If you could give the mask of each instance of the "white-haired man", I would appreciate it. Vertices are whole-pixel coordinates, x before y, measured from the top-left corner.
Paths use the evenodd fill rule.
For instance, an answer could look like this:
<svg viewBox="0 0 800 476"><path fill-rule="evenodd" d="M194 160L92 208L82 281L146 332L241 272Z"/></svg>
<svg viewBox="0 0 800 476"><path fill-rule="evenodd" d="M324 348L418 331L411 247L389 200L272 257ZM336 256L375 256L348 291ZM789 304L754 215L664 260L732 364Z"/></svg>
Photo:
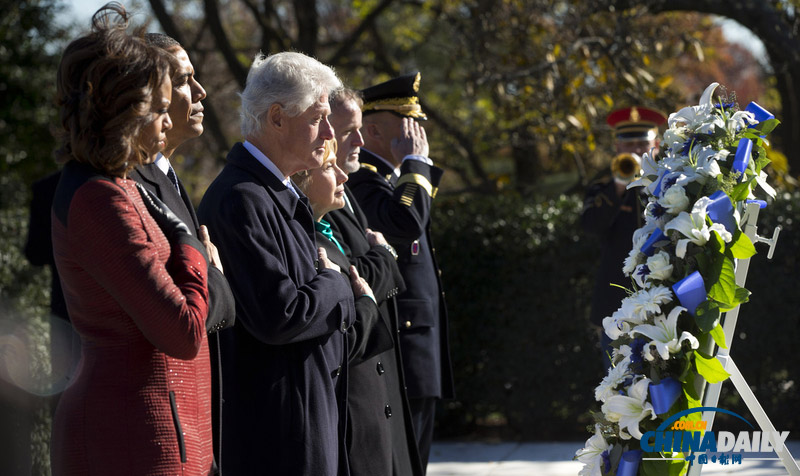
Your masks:
<svg viewBox="0 0 800 476"><path fill-rule="evenodd" d="M227 156L227 164L207 190L197 214L213 233L236 301L238 327L221 335L225 394L223 442L227 474L315 475L319 476L347 474L347 460L341 431L346 405L346 333L355 316L351 284L315 245L313 219L306 200L293 186L289 177L296 172L322 166L325 140L334 138L329 121L328 93L341 87L341 82L330 68L303 54L286 52L254 58L241 99L242 132L247 141L236 144Z"/></svg>

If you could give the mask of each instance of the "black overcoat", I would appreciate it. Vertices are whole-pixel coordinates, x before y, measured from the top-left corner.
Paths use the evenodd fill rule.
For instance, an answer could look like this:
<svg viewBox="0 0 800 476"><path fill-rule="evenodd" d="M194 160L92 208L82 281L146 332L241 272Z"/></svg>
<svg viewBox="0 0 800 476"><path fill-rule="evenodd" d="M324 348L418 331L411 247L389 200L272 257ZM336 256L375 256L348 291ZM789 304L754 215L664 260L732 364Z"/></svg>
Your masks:
<svg viewBox="0 0 800 476"><path fill-rule="evenodd" d="M380 305L381 313L388 319L394 343L393 348L362 364L351 365L349 376L349 413L348 451L352 475L390 474L396 476L420 476L424 474L419 457L405 386L405 380L402 368L402 353L399 342L396 295L406 289L394 256L383 247L370 245L365 234L368 223L366 217L346 184L345 191L349 205L329 213L325 217L331 224L334 235L342 245L350 261L371 286Z"/></svg>
<svg viewBox="0 0 800 476"><path fill-rule="evenodd" d="M361 169L349 175L348 185L367 218L370 228L382 232L398 253L397 263L406 285L406 291L397 295L397 301L403 366L409 398L453 398L453 382L448 337L448 320L443 289L430 235L430 208L443 172L438 168L416 160L405 160L401 166L399 179L385 162L363 148L360 154Z"/></svg>
<svg viewBox="0 0 800 476"><path fill-rule="evenodd" d="M631 289L631 279L625 277L622 271L625 259L631 250L633 232L643 224L643 209L639 189L627 190L622 197L617 195L613 177L607 173L600 176L590 184L585 195L581 219L581 223L584 230L598 238L601 248L601 259L596 275L591 307L590 322L601 326L603 318L610 316L620 307L622 299L627 296L625 290L609 284L615 284Z"/></svg>
<svg viewBox="0 0 800 476"><path fill-rule="evenodd" d="M355 316L351 286L344 276L334 270L316 268L317 257L312 216L305 197L299 198L247 151L241 143L237 143L227 156L227 164L209 187L198 209L199 221L209 227L212 241L217 245L236 301L237 326L221 333L224 387L223 432L226 472L235 475L250 475L323 476L348 474L343 437L339 430L346 403L347 332Z"/></svg>

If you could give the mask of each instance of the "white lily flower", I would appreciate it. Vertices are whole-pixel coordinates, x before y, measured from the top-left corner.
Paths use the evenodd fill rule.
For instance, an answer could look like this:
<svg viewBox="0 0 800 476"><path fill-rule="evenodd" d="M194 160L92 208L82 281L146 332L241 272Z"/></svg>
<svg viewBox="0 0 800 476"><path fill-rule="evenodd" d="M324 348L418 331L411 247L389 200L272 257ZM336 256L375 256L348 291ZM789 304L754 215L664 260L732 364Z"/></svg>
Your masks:
<svg viewBox="0 0 800 476"><path fill-rule="evenodd" d="M631 331L631 335L639 334L652 339L647 344L648 351L644 353L645 359L651 361L655 358L649 350L654 348L663 360L668 360L671 353L677 353L681 348L682 343L689 340L691 348L696 349L699 345L697 339L689 332L683 331L680 337L677 334L677 321L680 313L686 311L686 308L677 305L666 318L663 314L655 317L654 321L654 325L644 324L637 326Z"/></svg>
<svg viewBox="0 0 800 476"><path fill-rule="evenodd" d="M632 327L626 316L620 308L610 316L604 318L602 324L605 333L611 340L615 340L629 333Z"/></svg>
<svg viewBox="0 0 800 476"><path fill-rule="evenodd" d="M672 274L673 266L670 262L670 255L662 250L647 259L646 265L650 272L648 278L652 280L664 280L669 278Z"/></svg>
<svg viewBox="0 0 800 476"><path fill-rule="evenodd" d="M674 152L679 152L683 149L689 134L688 128L682 125L677 127L671 127L666 130L663 135L663 141L665 146L665 150L670 150Z"/></svg>
<svg viewBox="0 0 800 476"><path fill-rule="evenodd" d="M657 418L651 403L646 401L650 379L644 377L632 385L628 388L627 395L616 395L612 396L602 405L601 410L609 421L618 422L620 429L619 437L626 440L632 437L639 439L643 438L638 423L649 415L651 420Z"/></svg>
<svg viewBox="0 0 800 476"><path fill-rule="evenodd" d="M760 171L758 176L756 176L756 181L760 187L764 190L767 195L774 199L776 193L775 189L768 184L766 180L768 175L762 171Z"/></svg>
<svg viewBox="0 0 800 476"><path fill-rule="evenodd" d="M649 177L658 176L660 171L660 168L654 157L651 153L643 153L640 163L642 172L640 177L627 185L626 189L631 189L637 187L647 186L651 185L654 181Z"/></svg>
<svg viewBox="0 0 800 476"><path fill-rule="evenodd" d="M597 401L604 402L612 396L618 394L617 388L628 378L633 376L629 369L630 360L629 358L625 358L614 366L610 367L606 376L602 380L595 390L595 397Z"/></svg>
<svg viewBox="0 0 800 476"><path fill-rule="evenodd" d="M695 130L698 126L707 124L705 122L709 117L713 109L712 98L714 91L720 85L714 81L705 89L697 106L688 106L675 113L669 114L668 123L670 129L683 123L690 129ZM704 133L708 133L708 131L700 131ZM722 127L725 127L723 122Z"/></svg>
<svg viewBox="0 0 800 476"><path fill-rule="evenodd" d="M707 117L707 121L700 123L696 128L696 132L704 134L712 134L718 129L725 129L726 124L722 117L716 115L712 115Z"/></svg>
<svg viewBox="0 0 800 476"><path fill-rule="evenodd" d="M676 230L687 238L678 240L676 247L676 256L680 258L684 258L690 241L703 247L710 237L710 233L705 221L705 214L699 214L682 212L664 226L665 233L671 230Z"/></svg>
<svg viewBox="0 0 800 476"><path fill-rule="evenodd" d="M609 445L603 436L599 425L595 425L595 434L586 441L585 447L577 451L575 455L576 459L585 465L579 473L579 476L603 476L605 464L603 454L607 454L613 449L613 445Z"/></svg>
<svg viewBox="0 0 800 476"><path fill-rule="evenodd" d="M725 160L729 153L728 150L717 151L710 147L705 147L697 153L697 162L695 170L701 175L713 178L721 174L721 170L717 160Z"/></svg>
<svg viewBox="0 0 800 476"><path fill-rule="evenodd" d="M688 155L683 154L682 150L675 151L668 151L665 156L660 162L660 165L664 168L670 170L668 171L680 170L691 165L690 160Z"/></svg>
<svg viewBox="0 0 800 476"><path fill-rule="evenodd" d="M711 202L710 197L701 197L694 205L691 213L683 212L666 224L664 228L665 233L674 229L686 238L684 239L679 239L676 246L676 256L680 258L684 258L687 250L688 243L691 242L699 246L704 246L710 238L712 231L716 231L726 243L731 241L732 237L731 233L727 232L723 225L716 223L709 227L706 221L706 209Z"/></svg>
<svg viewBox="0 0 800 476"><path fill-rule="evenodd" d="M635 248L640 249L644 244L649 237L657 227L655 224L646 224L633 232L632 239L632 244Z"/></svg>
<svg viewBox="0 0 800 476"><path fill-rule="evenodd" d="M760 121L757 121L752 113L747 111L737 111L727 120L726 128L731 135L733 135L752 124L756 124Z"/></svg>

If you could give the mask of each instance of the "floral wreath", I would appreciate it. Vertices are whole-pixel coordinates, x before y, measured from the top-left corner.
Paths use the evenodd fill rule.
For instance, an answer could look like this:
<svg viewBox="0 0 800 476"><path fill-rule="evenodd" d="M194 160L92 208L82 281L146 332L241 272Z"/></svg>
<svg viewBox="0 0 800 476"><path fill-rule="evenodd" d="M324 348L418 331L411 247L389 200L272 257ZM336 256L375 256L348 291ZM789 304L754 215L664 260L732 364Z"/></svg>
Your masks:
<svg viewBox="0 0 800 476"><path fill-rule="evenodd" d="M594 393L602 411L595 413L594 434L574 457L584 464L579 476L596 476L630 474L678 474L684 472L689 461L670 459L660 453L646 453L643 461L640 446L643 431L654 430L670 416L685 410L700 407L704 382L717 383L730 377L713 354L714 344L727 349L720 315L749 300L750 291L735 284L735 259L747 259L756 253L752 241L741 231L741 215L747 202L755 200L754 190L759 187L772 198L775 194L763 169L770 162L765 153L766 137L779 123L774 116L753 102L740 112L734 103L712 100L719 83L707 86L697 106L686 107L670 115L659 155L643 154L642 176L627 187L642 187L647 200L644 225L633 233L631 254L624 260L623 273L632 278L632 288L618 310L603 320L604 331L612 341L611 366Z"/></svg>

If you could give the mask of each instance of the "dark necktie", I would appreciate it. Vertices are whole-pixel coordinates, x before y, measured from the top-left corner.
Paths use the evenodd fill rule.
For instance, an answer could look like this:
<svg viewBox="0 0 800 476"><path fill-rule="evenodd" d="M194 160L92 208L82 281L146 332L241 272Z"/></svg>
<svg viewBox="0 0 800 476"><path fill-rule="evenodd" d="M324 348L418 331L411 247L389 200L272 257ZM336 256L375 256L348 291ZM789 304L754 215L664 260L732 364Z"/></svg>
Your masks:
<svg viewBox="0 0 800 476"><path fill-rule="evenodd" d="M174 170L170 164L166 175L175 187L178 192L179 196L180 194L180 188L177 176L174 171Z"/></svg>

